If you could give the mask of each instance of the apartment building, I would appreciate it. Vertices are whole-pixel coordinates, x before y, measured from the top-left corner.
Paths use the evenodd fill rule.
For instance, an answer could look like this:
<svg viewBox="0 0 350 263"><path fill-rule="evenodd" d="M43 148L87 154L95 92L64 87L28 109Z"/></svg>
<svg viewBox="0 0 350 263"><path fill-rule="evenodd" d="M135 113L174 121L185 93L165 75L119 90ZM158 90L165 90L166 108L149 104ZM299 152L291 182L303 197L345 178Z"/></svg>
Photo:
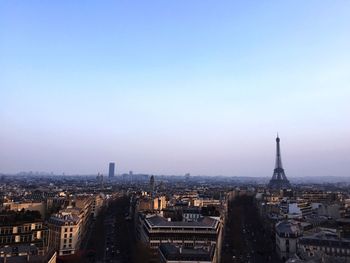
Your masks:
<svg viewBox="0 0 350 263"><path fill-rule="evenodd" d="M306 258L311 258L315 256L325 255L330 256L334 259L343 259L350 258L350 239L340 237L336 232L329 229L323 229L322 231L305 236L299 238L298 243L298 249L299 253L303 255Z"/></svg>
<svg viewBox="0 0 350 263"><path fill-rule="evenodd" d="M295 254L297 250L297 242L302 233L298 222L291 220L289 221L282 221L276 224L275 230L276 244L276 249L277 253L281 259L285 260L289 258Z"/></svg>
<svg viewBox="0 0 350 263"><path fill-rule="evenodd" d="M171 220L158 215L151 215L139 214L140 223L139 232L139 237L141 241L148 245L151 249L157 250L161 244L167 243L171 243L177 246L180 246L184 248L192 248L200 246L203 247L208 247L215 246L215 257L219 259L219 251L221 250L222 234L222 225L221 221L215 218L207 217L202 217L195 221L188 222L182 221L171 221Z"/></svg>
<svg viewBox="0 0 350 263"><path fill-rule="evenodd" d="M215 246L211 246L206 248L199 247L195 248L184 248L180 246L176 246L173 244L165 243L160 245L159 249L160 261L162 263L199 263L197 262L204 263L216 263L218 262L215 256Z"/></svg>
<svg viewBox="0 0 350 263"><path fill-rule="evenodd" d="M0 213L0 257L31 256L37 255L40 256L47 254L49 249L48 246L48 228L44 224L40 217L40 213L36 211L22 211L18 212L10 211Z"/></svg>
<svg viewBox="0 0 350 263"><path fill-rule="evenodd" d="M47 223L50 230L49 241L51 247L56 250L59 256L74 254L79 250L82 240L83 235L82 228L83 219L79 215L79 213L73 211L73 208L65 211L60 211L59 213L52 215L49 219Z"/></svg>

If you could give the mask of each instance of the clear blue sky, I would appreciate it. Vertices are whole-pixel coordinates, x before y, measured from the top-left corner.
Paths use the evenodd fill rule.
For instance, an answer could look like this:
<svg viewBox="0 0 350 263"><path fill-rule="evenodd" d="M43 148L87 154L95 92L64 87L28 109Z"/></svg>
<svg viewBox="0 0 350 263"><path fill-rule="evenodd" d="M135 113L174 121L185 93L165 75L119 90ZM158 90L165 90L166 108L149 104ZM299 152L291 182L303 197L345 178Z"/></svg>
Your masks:
<svg viewBox="0 0 350 263"><path fill-rule="evenodd" d="M211 0L137 1L0 1L0 172L37 171L52 171L56 173L89 173L106 172L108 161L115 161L119 173L131 170L138 172L173 174L194 174L248 176L271 176L274 162L276 132L280 133L283 159L287 176L334 175L350 176L350 1L291 0L287 1L217 1Z"/></svg>

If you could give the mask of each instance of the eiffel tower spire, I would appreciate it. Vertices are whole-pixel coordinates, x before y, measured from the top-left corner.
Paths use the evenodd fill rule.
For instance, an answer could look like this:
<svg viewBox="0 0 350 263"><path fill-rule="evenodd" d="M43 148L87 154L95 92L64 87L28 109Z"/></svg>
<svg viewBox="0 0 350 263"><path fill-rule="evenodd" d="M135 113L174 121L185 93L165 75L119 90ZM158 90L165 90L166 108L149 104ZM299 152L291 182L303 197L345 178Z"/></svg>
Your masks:
<svg viewBox="0 0 350 263"><path fill-rule="evenodd" d="M282 164L281 152L280 147L280 139L277 132L276 143L276 153L275 168L273 172L273 175L269 183L268 187L270 188L279 189L286 188L290 188L290 184L285 174Z"/></svg>

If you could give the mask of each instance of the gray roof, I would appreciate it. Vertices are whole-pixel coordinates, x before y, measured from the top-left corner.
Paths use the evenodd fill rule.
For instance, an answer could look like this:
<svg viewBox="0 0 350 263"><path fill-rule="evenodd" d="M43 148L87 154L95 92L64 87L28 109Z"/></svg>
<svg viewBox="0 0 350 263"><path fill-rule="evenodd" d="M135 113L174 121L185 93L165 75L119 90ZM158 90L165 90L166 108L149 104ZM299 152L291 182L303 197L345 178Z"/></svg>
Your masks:
<svg viewBox="0 0 350 263"><path fill-rule="evenodd" d="M159 249L160 251L167 260L189 261L207 261L211 262L213 258L215 250L214 246L209 247L207 250L202 248L184 248L180 249L180 247L178 247L170 243L164 243L160 245Z"/></svg>
<svg viewBox="0 0 350 263"><path fill-rule="evenodd" d="M185 207L187 208L183 208L183 213L191 213L200 214L201 210L199 207Z"/></svg>
<svg viewBox="0 0 350 263"><path fill-rule="evenodd" d="M300 233L300 228L297 222L291 221L282 221L276 224L276 232L278 233L289 234L291 235Z"/></svg>
<svg viewBox="0 0 350 263"><path fill-rule="evenodd" d="M38 249L35 245L19 244L20 245L12 246L5 246L0 248L0 252L2 253L9 254L13 252L15 249L17 253L32 252L30 253L39 251L38 250Z"/></svg>
<svg viewBox="0 0 350 263"><path fill-rule="evenodd" d="M76 224L79 220L80 218L77 216L71 213L64 214L60 213L52 215L51 216L48 221L51 223L63 225L66 223L71 223L69 222Z"/></svg>
<svg viewBox="0 0 350 263"><path fill-rule="evenodd" d="M302 237L299 239L299 243L302 244L306 244L318 246L336 247L345 248L350 248L350 239L344 238L339 237L337 234L329 231L322 231L311 235Z"/></svg>

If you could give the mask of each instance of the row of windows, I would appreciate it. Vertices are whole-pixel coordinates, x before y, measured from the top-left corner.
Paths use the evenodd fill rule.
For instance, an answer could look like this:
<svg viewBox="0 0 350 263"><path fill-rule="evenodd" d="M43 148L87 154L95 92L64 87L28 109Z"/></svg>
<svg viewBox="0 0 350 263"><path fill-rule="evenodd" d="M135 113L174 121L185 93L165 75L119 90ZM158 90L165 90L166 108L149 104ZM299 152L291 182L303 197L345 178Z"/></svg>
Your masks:
<svg viewBox="0 0 350 263"><path fill-rule="evenodd" d="M15 241L15 236L7 236L5 237L1 237L0 239L0 243L3 244L10 243L14 243Z"/></svg>
<svg viewBox="0 0 350 263"><path fill-rule="evenodd" d="M151 238L165 239L178 237L182 238L197 239L206 239L204 238L212 239L216 239L217 237L217 235L213 234L200 234L198 233L194 234L176 233L165 233L167 234L161 233L152 233L149 235L147 235Z"/></svg>
<svg viewBox="0 0 350 263"><path fill-rule="evenodd" d="M19 236L19 240L17 237L17 240L15 235L7 236L0 237L0 244L5 244L19 242L28 242L32 241L36 239L36 235L34 236L30 234L31 235L23 235Z"/></svg>
<svg viewBox="0 0 350 263"><path fill-rule="evenodd" d="M26 235L25 236L21 236L20 238L20 242L28 242L32 240L32 236Z"/></svg>
<svg viewBox="0 0 350 263"><path fill-rule="evenodd" d="M32 230L32 228L31 224L28 224L19 226L16 227L1 227L0 230L0 234L9 234L16 233L16 232L15 228L17 228L17 233L28 232ZM34 227L35 230L40 229L42 228L42 224L40 223L36 223Z"/></svg>
<svg viewBox="0 0 350 263"><path fill-rule="evenodd" d="M329 253L333 252L334 253L346 254L350 254L350 250L348 249L341 248L327 247L311 246L303 246L305 250L319 250L324 251Z"/></svg>
<svg viewBox="0 0 350 263"><path fill-rule="evenodd" d="M67 239L64 239L64 243L67 243ZM69 239L69 243L72 243L72 239Z"/></svg>
<svg viewBox="0 0 350 263"><path fill-rule="evenodd" d="M63 246L63 248L68 248L66 247L71 248L72 248L72 244L68 244L68 247L65 243Z"/></svg>
<svg viewBox="0 0 350 263"><path fill-rule="evenodd" d="M73 235L71 232L69 235L70 239ZM67 238L67 234L64 234L64 238Z"/></svg>
<svg viewBox="0 0 350 263"><path fill-rule="evenodd" d="M69 229L69 232L73 232L73 227L68 228L67 226L65 229L64 227L64 232L68 232Z"/></svg>
<svg viewBox="0 0 350 263"><path fill-rule="evenodd" d="M209 238L205 238L195 237L197 238L191 237L177 236L173 236L171 237L150 237L149 240L152 241L159 241L166 240L164 241L171 240L176 240L199 241L216 241L216 239L215 237Z"/></svg>
<svg viewBox="0 0 350 263"><path fill-rule="evenodd" d="M151 228L153 229L146 229L146 232L157 233L185 233L183 234L189 233L187 234L196 233L201 233L216 234L217 231L214 229L209 230L205 229L194 229L196 230L188 229L157 229Z"/></svg>
<svg viewBox="0 0 350 263"><path fill-rule="evenodd" d="M185 243L172 241L172 243L180 245L186 247L193 247L193 243ZM150 244L151 248L158 248L159 246L162 242L161 241L159 242L151 242ZM200 243L208 245L209 244L204 242L199 241ZM167 243L168 243L168 241L164 242Z"/></svg>
<svg viewBox="0 0 350 263"><path fill-rule="evenodd" d="M9 227L5 228L0 228L0 234L12 234L13 228L14 227Z"/></svg>
<svg viewBox="0 0 350 263"><path fill-rule="evenodd" d="M163 232L174 231L178 231L187 232L185 231L191 232L196 231L194 232L201 231L212 232L216 232L217 228L196 228L178 227L150 227L146 224L143 226L145 227L151 231L159 231Z"/></svg>

